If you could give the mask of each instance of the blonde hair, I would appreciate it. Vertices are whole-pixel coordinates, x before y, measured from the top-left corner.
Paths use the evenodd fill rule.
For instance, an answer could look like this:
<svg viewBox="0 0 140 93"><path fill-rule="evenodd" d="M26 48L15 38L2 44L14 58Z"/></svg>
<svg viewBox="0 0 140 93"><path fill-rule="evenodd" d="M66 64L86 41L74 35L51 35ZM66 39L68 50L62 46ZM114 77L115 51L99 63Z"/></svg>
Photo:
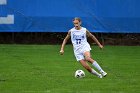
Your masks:
<svg viewBox="0 0 140 93"><path fill-rule="evenodd" d="M77 21L81 22L81 19L78 17L76 17L72 20L74 21L75 20L79 20Z"/></svg>

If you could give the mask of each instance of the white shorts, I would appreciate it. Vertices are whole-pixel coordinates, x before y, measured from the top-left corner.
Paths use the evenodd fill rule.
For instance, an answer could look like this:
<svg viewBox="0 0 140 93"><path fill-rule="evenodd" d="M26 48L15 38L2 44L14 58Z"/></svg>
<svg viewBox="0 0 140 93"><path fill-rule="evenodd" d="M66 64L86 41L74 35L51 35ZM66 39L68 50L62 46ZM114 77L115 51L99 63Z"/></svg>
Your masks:
<svg viewBox="0 0 140 93"><path fill-rule="evenodd" d="M75 55L77 61L79 61L83 59L85 59L84 53L88 51L90 52L91 49L90 46L87 46L83 47L79 49L76 51L74 51L74 55Z"/></svg>

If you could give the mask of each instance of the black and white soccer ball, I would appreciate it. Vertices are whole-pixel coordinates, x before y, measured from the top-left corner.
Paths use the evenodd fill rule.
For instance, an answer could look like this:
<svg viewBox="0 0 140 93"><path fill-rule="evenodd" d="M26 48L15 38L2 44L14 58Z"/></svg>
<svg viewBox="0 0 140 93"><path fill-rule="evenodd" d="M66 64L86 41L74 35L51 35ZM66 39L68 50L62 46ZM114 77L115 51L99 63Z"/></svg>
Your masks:
<svg viewBox="0 0 140 93"><path fill-rule="evenodd" d="M75 78L84 78L85 76L85 72L82 70L77 70L75 73Z"/></svg>

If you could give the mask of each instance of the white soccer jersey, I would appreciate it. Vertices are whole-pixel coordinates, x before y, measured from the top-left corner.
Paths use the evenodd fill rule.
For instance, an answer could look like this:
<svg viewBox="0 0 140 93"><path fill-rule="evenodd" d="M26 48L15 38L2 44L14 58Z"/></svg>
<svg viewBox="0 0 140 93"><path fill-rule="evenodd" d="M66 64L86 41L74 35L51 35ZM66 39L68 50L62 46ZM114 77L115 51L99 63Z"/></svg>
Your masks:
<svg viewBox="0 0 140 93"><path fill-rule="evenodd" d="M90 51L91 49L89 43L87 41L86 30L87 29L83 27L79 30L75 29L75 27L70 30L71 32L71 40L73 45L74 51L74 55L75 53L76 58L78 61L84 58L83 53L86 51ZM82 55L82 58L81 56L79 57L76 55Z"/></svg>

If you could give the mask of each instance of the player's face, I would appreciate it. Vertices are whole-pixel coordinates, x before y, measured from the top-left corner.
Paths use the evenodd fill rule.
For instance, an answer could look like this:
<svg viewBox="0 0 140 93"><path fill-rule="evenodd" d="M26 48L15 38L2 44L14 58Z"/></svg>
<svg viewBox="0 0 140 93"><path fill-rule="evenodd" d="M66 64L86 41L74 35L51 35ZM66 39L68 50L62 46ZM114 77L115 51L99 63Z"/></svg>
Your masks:
<svg viewBox="0 0 140 93"><path fill-rule="evenodd" d="M81 22L77 21L79 20L74 20L73 23L76 29L77 27L77 29L80 28Z"/></svg>

